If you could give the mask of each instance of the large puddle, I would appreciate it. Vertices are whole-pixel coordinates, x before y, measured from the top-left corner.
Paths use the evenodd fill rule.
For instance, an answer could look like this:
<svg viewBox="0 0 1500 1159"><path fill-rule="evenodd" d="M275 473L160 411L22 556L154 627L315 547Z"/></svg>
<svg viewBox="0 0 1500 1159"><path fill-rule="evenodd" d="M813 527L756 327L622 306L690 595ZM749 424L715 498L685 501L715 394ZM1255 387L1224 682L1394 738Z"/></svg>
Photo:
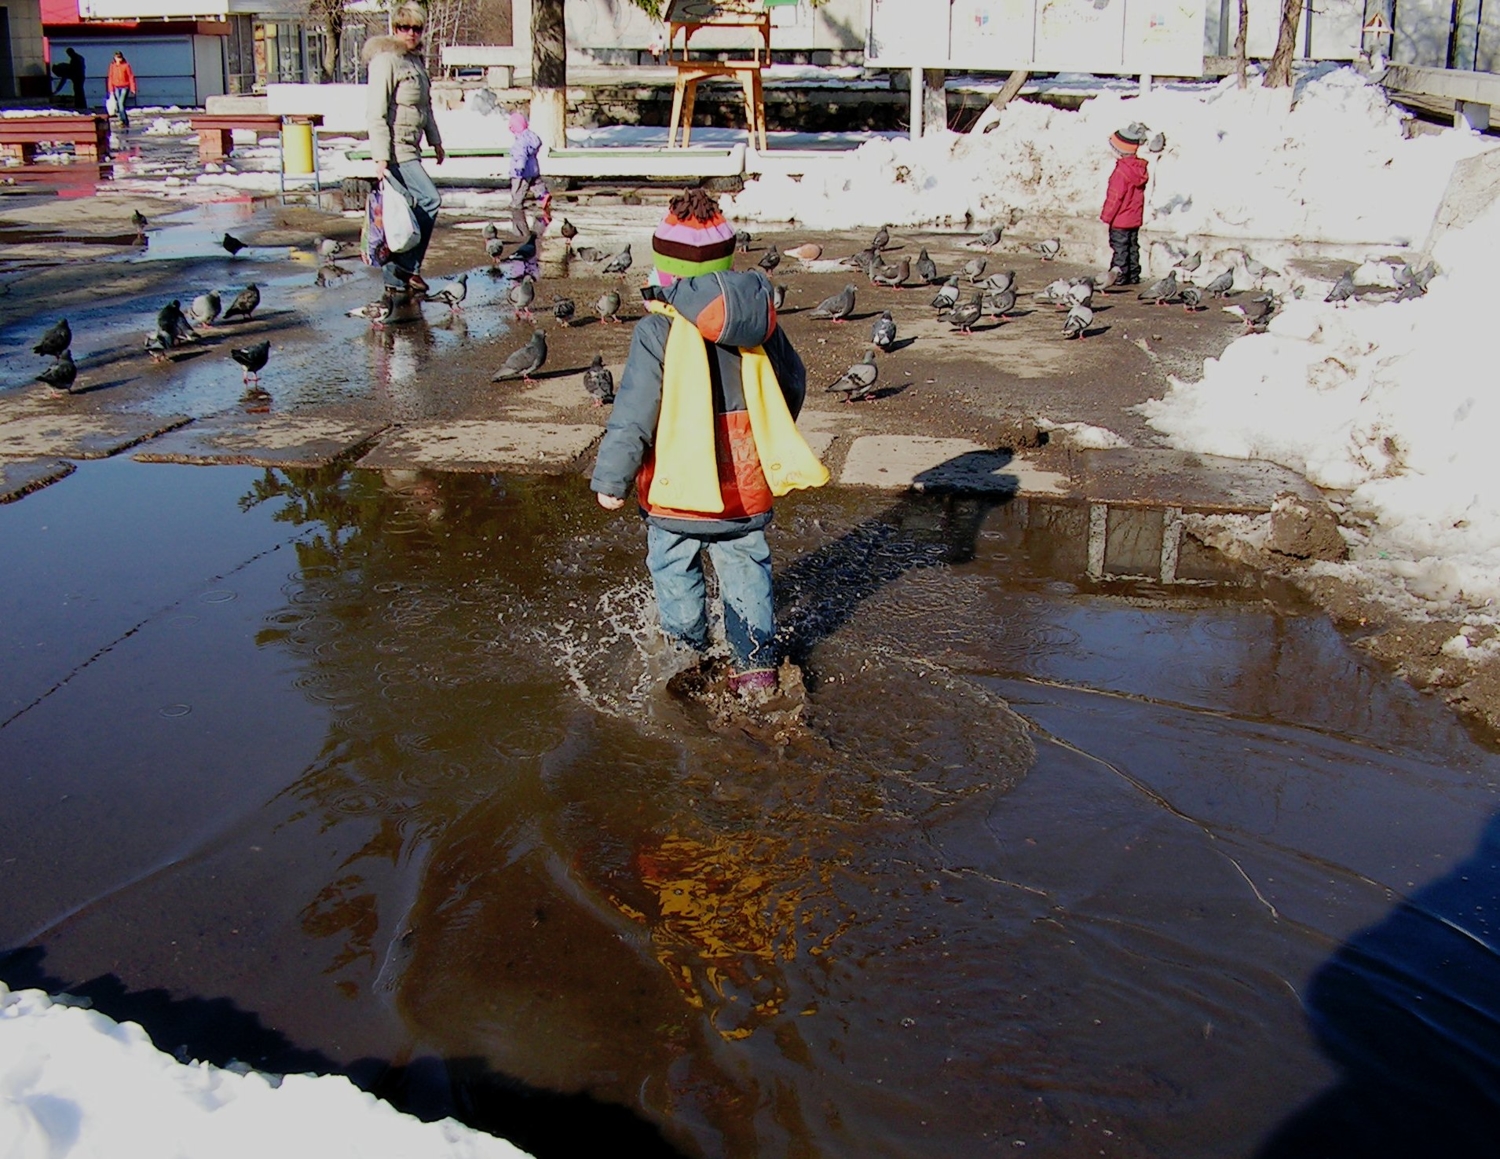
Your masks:
<svg viewBox="0 0 1500 1159"><path fill-rule="evenodd" d="M663 692L636 519L602 514L578 480L202 469L103 461L0 511L0 794L3 979L87 994L113 1015L142 1019L165 1050L276 1069L339 1068L425 1114L460 1114L546 1156L633 1142L642 1153L716 1156L1279 1155L1481 1153L1497 1115L1494 914L1500 765L1434 704L1364 664L1325 620L1253 577L1171 586L1089 580L1075 512L1019 502L841 492L783 502L773 536L786 645L809 673L808 732L777 749Z"/></svg>

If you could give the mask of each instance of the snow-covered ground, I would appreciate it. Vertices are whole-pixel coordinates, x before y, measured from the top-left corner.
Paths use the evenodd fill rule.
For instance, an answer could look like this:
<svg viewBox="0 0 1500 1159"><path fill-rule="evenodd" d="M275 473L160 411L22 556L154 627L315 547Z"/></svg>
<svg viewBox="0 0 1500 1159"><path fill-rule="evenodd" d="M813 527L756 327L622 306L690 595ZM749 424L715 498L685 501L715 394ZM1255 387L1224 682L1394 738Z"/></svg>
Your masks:
<svg viewBox="0 0 1500 1159"><path fill-rule="evenodd" d="M339 1076L269 1076L199 1063L183 1064L156 1049L138 1024L119 1024L96 1012L54 1002L38 990L13 992L0 982L0 1155L8 1159L62 1159L67 1156L107 1159L167 1158L263 1159L277 1155L351 1159L525 1159L526 1154L507 1142L447 1120L428 1124L402 1114Z"/></svg>

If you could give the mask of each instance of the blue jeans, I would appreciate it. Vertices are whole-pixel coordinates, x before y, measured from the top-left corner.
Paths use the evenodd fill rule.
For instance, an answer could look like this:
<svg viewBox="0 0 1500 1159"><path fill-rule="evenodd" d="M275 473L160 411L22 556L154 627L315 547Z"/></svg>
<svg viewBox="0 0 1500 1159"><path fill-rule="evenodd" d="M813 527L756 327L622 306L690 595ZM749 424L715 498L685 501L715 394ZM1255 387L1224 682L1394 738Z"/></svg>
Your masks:
<svg viewBox="0 0 1500 1159"><path fill-rule="evenodd" d="M109 94L114 96L116 103L116 115L123 128L129 129L130 123L127 108L127 104L132 92L127 88L112 89Z"/></svg>
<svg viewBox="0 0 1500 1159"><path fill-rule="evenodd" d="M661 627L666 634L698 650L706 649L708 626L702 552L706 549L717 575L724 606L725 633L736 671L775 668L774 615L770 550L762 529L736 535L699 537L681 534L648 523L647 563L654 585Z"/></svg>
<svg viewBox="0 0 1500 1159"><path fill-rule="evenodd" d="M411 207L418 226L420 240L409 250L392 256L382 269L384 285L404 290L407 277L419 271L430 242L441 201L438 191L418 159L391 165L388 175L393 183L406 192L406 199Z"/></svg>

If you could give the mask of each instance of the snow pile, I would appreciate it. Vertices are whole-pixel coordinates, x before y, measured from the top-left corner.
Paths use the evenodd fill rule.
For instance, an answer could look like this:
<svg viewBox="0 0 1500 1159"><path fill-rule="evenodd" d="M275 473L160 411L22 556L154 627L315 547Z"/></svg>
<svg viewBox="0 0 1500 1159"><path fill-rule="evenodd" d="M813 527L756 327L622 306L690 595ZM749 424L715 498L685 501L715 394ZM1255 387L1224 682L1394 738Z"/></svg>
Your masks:
<svg viewBox="0 0 1500 1159"><path fill-rule="evenodd" d="M1490 388L1487 336L1491 271L1500 265L1500 209L1499 203L1471 225L1442 236L1434 255L1441 271L1425 298L1408 302L1356 302L1343 309L1322 303L1320 291L1286 303L1264 334L1242 337L1206 366L1200 383L1176 382L1163 400L1142 405L1143 414L1178 447L1219 454L1270 459L1302 472L1322 487L1349 492L1347 510L1370 524L1344 571L1390 597L1445 613L1490 609L1500 595L1500 472L1493 470L1493 432L1500 427L1500 400Z"/></svg>
<svg viewBox="0 0 1500 1159"><path fill-rule="evenodd" d="M525 1153L506 1142L447 1120L428 1124L402 1114L339 1076L287 1076L278 1080L252 1071L243 1074L198 1063L184 1066L156 1049L138 1024L119 1024L98 1013L54 1003L38 990L13 992L0 982L0 1139L6 1159L67 1159L73 1157L136 1159L140 1156L214 1156L218 1159L263 1159L271 1155L358 1156L362 1159L423 1157L461 1159L525 1159Z"/></svg>
<svg viewBox="0 0 1500 1159"><path fill-rule="evenodd" d="M1288 112L1289 90L1239 89L1232 78L1209 90L1156 89L1141 98L1102 93L1074 112L1029 102L1012 102L991 132L872 142L832 165L810 165L801 180L767 174L734 199L732 213L742 219L778 220L790 215L812 228L961 223L968 214L979 223L1021 221L1029 233L1056 219L1092 217L1101 201L1113 159L1106 142L1111 131L1137 120L1166 135L1166 150L1153 156L1147 227L1176 234L1393 245L1421 244L1455 162L1491 147L1479 135L1454 132L1408 139L1381 89L1346 67L1309 80Z"/></svg>

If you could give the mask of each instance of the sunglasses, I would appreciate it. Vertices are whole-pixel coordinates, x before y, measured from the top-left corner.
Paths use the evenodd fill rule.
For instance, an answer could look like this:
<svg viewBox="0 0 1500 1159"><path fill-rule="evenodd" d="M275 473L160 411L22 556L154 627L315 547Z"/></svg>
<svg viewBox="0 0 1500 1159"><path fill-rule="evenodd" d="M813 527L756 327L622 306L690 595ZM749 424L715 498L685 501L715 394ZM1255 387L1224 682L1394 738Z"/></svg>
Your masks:
<svg viewBox="0 0 1500 1159"><path fill-rule="evenodd" d="M399 32L408 32L408 31L421 33L425 29L420 25L396 24L392 26L394 31Z"/></svg>

